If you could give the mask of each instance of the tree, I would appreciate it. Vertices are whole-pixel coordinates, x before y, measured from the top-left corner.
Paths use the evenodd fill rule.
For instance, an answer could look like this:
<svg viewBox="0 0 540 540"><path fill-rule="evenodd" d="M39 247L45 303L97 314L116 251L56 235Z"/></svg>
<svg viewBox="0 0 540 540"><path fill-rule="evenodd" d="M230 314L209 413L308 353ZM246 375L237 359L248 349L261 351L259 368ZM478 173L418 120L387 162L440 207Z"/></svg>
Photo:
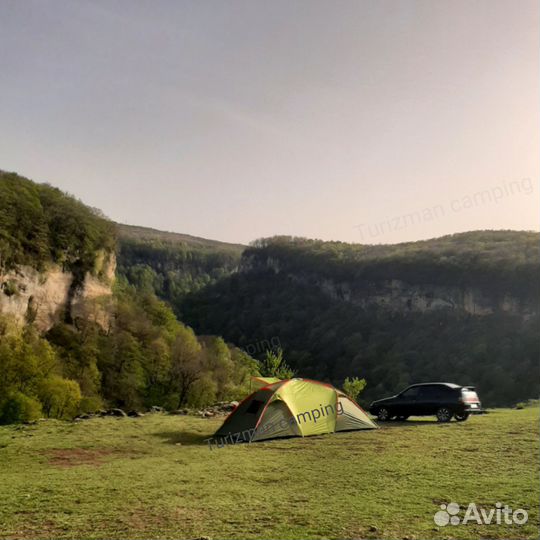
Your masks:
<svg viewBox="0 0 540 540"><path fill-rule="evenodd" d="M367 384L365 379L360 379L356 377L352 378L347 377L343 384L343 390L352 400L356 401L358 396L363 390Z"/></svg>
<svg viewBox="0 0 540 540"><path fill-rule="evenodd" d="M73 418L77 412L81 399L81 392L78 383L72 380L64 379L59 376L53 376L46 379L40 384L39 395L45 416L65 419Z"/></svg>
<svg viewBox="0 0 540 540"><path fill-rule="evenodd" d="M276 351L270 350L266 350L265 357L261 363L261 375L264 377L276 377L282 379L290 379L294 377L295 373L285 362L283 358L283 350L279 347Z"/></svg>
<svg viewBox="0 0 540 540"><path fill-rule="evenodd" d="M173 344L171 351L171 364L169 378L169 388L176 393L178 407L185 405L188 399L189 392L195 382L200 379L204 371L203 356L201 353L201 347L196 338L192 330L182 325Z"/></svg>
<svg viewBox="0 0 540 540"><path fill-rule="evenodd" d="M25 423L34 421L41 417L41 404L35 398L29 397L20 392L11 392L0 404L0 424L8 424L21 422Z"/></svg>

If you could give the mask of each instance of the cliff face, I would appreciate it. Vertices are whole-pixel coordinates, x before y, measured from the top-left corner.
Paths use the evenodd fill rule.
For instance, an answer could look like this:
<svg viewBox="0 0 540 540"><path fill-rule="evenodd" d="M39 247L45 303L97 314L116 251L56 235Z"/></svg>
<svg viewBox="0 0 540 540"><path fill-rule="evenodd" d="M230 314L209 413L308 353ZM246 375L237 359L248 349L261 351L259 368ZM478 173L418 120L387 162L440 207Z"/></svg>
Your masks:
<svg viewBox="0 0 540 540"><path fill-rule="evenodd" d="M60 321L83 319L95 322L105 329L109 327L109 306L112 299L112 285L114 281L116 262L114 254L102 254L96 264L96 273L87 272L81 282L77 281L73 273L64 271L57 265L50 265L46 271L40 272L29 266L21 265L10 271L0 271L0 313L13 318L18 324L34 323L39 332L45 332Z"/></svg>
<svg viewBox="0 0 540 540"><path fill-rule="evenodd" d="M294 282L316 288L333 299L345 301L364 308L377 307L393 312L405 313L410 312L424 312L448 309L479 316L489 315L500 312L520 316L526 321L537 313L537 306L533 298L519 298L503 291L492 293L477 287L454 285L440 285L428 283L410 283L397 279L375 281L371 280L346 281L334 280L309 271L296 272L290 271L278 258L250 256L243 259L240 271L244 273L271 271L276 274L283 274Z"/></svg>
<svg viewBox="0 0 540 540"><path fill-rule="evenodd" d="M365 308L372 306L382 307L394 312L424 312L445 309L461 311L473 315L482 316L502 312L520 316L527 319L535 315L534 305L507 294L491 295L476 287L442 286L431 284L411 284L398 280L387 280L379 282L355 283L338 283L328 280L314 280L318 287L324 292L335 299L342 299Z"/></svg>

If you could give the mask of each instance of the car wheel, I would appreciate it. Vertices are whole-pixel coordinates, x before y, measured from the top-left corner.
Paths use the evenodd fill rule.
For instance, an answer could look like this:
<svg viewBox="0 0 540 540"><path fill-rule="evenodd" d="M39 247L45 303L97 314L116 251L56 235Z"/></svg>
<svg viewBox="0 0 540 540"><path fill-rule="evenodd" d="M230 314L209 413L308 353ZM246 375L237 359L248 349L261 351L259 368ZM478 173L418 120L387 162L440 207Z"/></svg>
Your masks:
<svg viewBox="0 0 540 540"><path fill-rule="evenodd" d="M455 419L458 421L466 421L468 418L470 414L471 413L465 412L461 413L456 413L455 415Z"/></svg>
<svg viewBox="0 0 540 540"><path fill-rule="evenodd" d="M449 408L445 407L440 407L437 411L436 415L439 422L449 422L453 416L452 412Z"/></svg>
<svg viewBox="0 0 540 540"><path fill-rule="evenodd" d="M384 407L383 407L379 409L377 416L379 421L386 421L390 419L390 415L388 409Z"/></svg>
<svg viewBox="0 0 540 540"><path fill-rule="evenodd" d="M405 421L410 417L407 415L405 416L397 416L396 420L401 421Z"/></svg>

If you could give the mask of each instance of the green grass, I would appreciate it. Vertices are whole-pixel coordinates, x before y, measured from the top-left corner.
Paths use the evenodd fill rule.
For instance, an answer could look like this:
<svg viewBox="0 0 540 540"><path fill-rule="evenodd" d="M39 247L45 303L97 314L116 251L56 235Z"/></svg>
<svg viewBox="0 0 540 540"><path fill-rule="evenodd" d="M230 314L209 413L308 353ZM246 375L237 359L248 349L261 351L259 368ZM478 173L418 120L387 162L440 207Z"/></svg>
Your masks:
<svg viewBox="0 0 540 540"><path fill-rule="evenodd" d="M219 420L156 414L137 419L98 418L74 424L50 420L27 427L0 427L0 538L108 538L180 539L207 536L214 538L457 538L501 538L510 539L538 538L539 474L539 411L537 407L520 410L498 410L462 423L438 424L430 419L387 424L380 430L271 441L210 450L204 441L219 424ZM468 525L436 527L432 519L440 504L453 501L466 506L470 501L488 508L500 502L529 511L527 525Z"/></svg>

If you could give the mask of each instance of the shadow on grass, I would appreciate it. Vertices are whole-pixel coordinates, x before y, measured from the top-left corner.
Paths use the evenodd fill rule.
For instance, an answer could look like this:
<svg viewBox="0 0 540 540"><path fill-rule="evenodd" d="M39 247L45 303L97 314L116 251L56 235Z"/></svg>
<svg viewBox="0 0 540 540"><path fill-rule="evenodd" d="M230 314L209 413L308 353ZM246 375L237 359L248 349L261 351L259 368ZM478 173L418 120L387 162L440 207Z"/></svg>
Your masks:
<svg viewBox="0 0 540 540"><path fill-rule="evenodd" d="M401 428L410 426L411 427L427 427L448 426L458 424L463 424L463 422L452 421L450 422L439 422L435 419L436 420L416 420L398 421L394 420L383 422L378 421L378 426L382 428Z"/></svg>
<svg viewBox="0 0 540 540"><path fill-rule="evenodd" d="M152 434L156 437L163 439L166 444L179 444L188 446L193 445L209 445L205 440L212 436L209 434L201 434L197 432L187 431L165 431Z"/></svg>
<svg viewBox="0 0 540 540"><path fill-rule="evenodd" d="M208 439L212 437L212 433L204 434L194 431L181 430L177 431L166 431L154 433L153 436L160 438L165 443L174 445L179 444L189 446L203 446L208 445ZM455 425L462 423L453 421L449 423L442 423L435 420L409 420L405 421L396 421L378 422L378 426L383 429L390 428L423 427L430 428ZM285 439L293 439L297 437L282 437L274 439L277 441L282 441ZM272 438L263 442L272 442Z"/></svg>

